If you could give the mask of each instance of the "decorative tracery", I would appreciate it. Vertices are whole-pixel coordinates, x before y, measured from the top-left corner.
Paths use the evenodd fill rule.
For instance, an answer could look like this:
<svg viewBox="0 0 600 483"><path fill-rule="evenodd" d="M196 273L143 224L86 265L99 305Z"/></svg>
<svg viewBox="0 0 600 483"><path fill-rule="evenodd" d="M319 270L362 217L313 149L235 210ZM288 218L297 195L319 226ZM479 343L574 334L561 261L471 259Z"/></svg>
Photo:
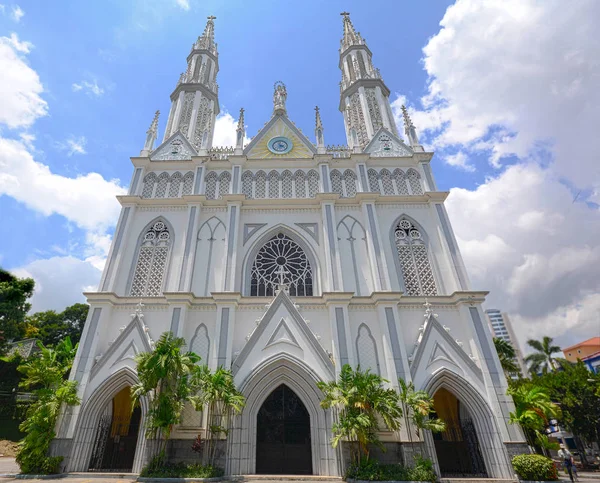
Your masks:
<svg viewBox="0 0 600 483"><path fill-rule="evenodd" d="M435 281L429 260L427 248L421 232L409 219L401 219L397 225L394 232L395 242L403 275L406 295L413 296L432 296L437 295L437 291Z"/></svg>
<svg viewBox="0 0 600 483"><path fill-rule="evenodd" d="M157 221L147 230L143 237L136 262L135 270L130 292L130 296L134 297L149 296L161 296L170 245L170 234L166 224L162 221Z"/></svg>
<svg viewBox="0 0 600 483"><path fill-rule="evenodd" d="M279 233L264 244L257 253L251 271L251 277L250 296L273 296L280 285L288 287L291 296L313 296L313 274L311 265L303 249L293 240L282 233Z"/></svg>

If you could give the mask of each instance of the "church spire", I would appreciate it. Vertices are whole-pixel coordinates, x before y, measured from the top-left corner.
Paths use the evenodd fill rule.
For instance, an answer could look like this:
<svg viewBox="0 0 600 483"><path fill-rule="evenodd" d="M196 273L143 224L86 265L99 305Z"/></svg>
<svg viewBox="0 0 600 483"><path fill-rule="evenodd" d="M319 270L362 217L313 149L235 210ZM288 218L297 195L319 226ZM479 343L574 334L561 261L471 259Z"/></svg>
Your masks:
<svg viewBox="0 0 600 483"><path fill-rule="evenodd" d="M234 154L242 154L243 150L243 144L245 133L244 108L240 108L240 112L236 132L236 145L235 149L236 153Z"/></svg>
<svg viewBox="0 0 600 483"><path fill-rule="evenodd" d="M326 151L324 141L323 131L324 131L320 114L319 106L315 106L315 133L317 144L317 152L320 154L324 154Z"/></svg>
<svg viewBox="0 0 600 483"><path fill-rule="evenodd" d="M372 54L361 35L355 31L348 12L342 12L343 22L343 36L341 42L339 67L342 73L342 79L340 85L340 110L344 115L348 145L358 151L364 149L380 128L384 128L397 136L397 130L389 102L390 91L385 84L378 69L373 66L372 59Z"/></svg>
<svg viewBox="0 0 600 483"><path fill-rule="evenodd" d="M403 104L401 108L402 112L404 121L405 134L409 143L411 147L416 148L419 150L423 150L423 149L419 142L418 136L417 136L415 127L409 115L406 107Z"/></svg>
<svg viewBox="0 0 600 483"><path fill-rule="evenodd" d="M148 156L153 149L157 137L158 129L158 122L160 111L156 110L154 118L146 134L146 139L144 147L139 156Z"/></svg>
<svg viewBox="0 0 600 483"><path fill-rule="evenodd" d="M216 79L219 68L217 46L215 41L214 20L217 18L211 15L207 19L207 23L203 33L192 46L191 51L187 58L187 69L181 76L174 91L171 95L172 104L165 132L164 140L179 132L186 137L192 146L199 152L204 152L211 148L216 116L220 113L218 97L218 86Z"/></svg>

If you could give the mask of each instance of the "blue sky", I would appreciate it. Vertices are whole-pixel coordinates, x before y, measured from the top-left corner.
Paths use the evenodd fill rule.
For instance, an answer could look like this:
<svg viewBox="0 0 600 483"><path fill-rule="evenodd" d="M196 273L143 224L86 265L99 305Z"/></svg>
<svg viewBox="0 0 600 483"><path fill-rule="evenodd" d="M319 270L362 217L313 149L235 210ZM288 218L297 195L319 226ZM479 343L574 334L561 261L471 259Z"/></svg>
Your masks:
<svg viewBox="0 0 600 483"><path fill-rule="evenodd" d="M452 190L448 206L475 288L492 289L491 303L509 311L533 332L542 326L571 338L595 328L592 315L600 305L600 280L589 271L599 266L598 228L590 228L589 220L598 221L600 175L595 158L588 152L599 146L591 130L599 104L593 81L598 78L598 41L593 33L600 13L594 0L580 2L564 15L558 2L513 1L479 2L468 0L425 2L374 1L226 2L189 0L17 2L0 1L0 36L3 40L0 68L17 73L0 86L10 106L0 123L0 189L1 237L0 262L4 267L37 277L40 290L34 301L38 310L76 302L80 291L96 284L119 211L113 196L127 186L132 169L129 157L138 154L155 110L160 109L159 140L165 125L172 92L193 41L202 33L207 15L215 15L220 67L218 78L221 113L230 113L219 126L230 129L240 107L246 108L247 135L251 138L270 117L273 82L281 79L288 86L288 116L313 139L314 105L320 105L327 144L346 144L339 102L338 50L342 24L340 12L348 9L355 26L364 37L389 88L395 113L403 101L409 106L422 141L437 153L432 164L439 189ZM572 139L589 131L590 150L584 150ZM559 226L585 235L577 240L551 230ZM70 284L58 294L51 287Z"/></svg>

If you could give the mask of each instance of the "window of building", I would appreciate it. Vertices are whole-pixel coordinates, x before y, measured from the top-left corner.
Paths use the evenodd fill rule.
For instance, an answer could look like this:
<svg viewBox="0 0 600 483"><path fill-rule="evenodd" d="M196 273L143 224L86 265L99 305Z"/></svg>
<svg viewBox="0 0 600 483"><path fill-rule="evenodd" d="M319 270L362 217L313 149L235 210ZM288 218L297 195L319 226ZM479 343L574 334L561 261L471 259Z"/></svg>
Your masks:
<svg viewBox="0 0 600 483"><path fill-rule="evenodd" d="M165 223L161 221L156 221L146 232L143 237L136 262L134 274L130 292L130 296L136 297L149 296L160 296L162 293L169 252L170 242L170 233Z"/></svg>

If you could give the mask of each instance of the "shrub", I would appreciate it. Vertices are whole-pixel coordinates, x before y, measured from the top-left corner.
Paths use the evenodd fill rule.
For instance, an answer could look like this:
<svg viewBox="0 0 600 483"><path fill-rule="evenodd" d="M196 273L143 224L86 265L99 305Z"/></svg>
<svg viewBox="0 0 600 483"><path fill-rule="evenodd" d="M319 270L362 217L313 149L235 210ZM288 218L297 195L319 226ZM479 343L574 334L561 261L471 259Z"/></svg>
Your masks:
<svg viewBox="0 0 600 483"><path fill-rule="evenodd" d="M361 460L360 464L352 464L348 467L345 477L358 480L377 481L426 481L434 483L437 479L433 467L431 460L417 456L415 459L415 467L406 467L400 464L381 464L377 461L373 459L366 460L366 459Z"/></svg>
<svg viewBox="0 0 600 483"><path fill-rule="evenodd" d="M165 478L210 478L223 476L224 472L222 468L209 465L178 463L177 464L164 462L161 454L153 458L147 466L143 468L139 475L142 477Z"/></svg>
<svg viewBox="0 0 600 483"><path fill-rule="evenodd" d="M512 460L513 467L521 480L540 481L551 481L558 480L558 473L553 461L551 459L541 455L533 454L522 454L520 455L516 455Z"/></svg>

